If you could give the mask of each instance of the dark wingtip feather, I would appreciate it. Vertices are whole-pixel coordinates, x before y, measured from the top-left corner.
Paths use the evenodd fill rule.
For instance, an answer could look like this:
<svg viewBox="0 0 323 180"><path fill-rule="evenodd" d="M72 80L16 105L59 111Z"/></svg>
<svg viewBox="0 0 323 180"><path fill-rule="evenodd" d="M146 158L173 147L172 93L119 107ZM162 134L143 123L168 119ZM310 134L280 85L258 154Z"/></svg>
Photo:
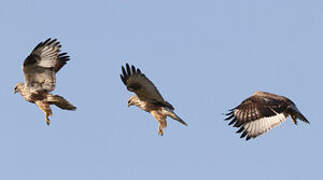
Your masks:
<svg viewBox="0 0 323 180"><path fill-rule="evenodd" d="M54 46L58 46L60 49L62 46L59 41L55 41L57 42L53 41L55 42L54 45Z"/></svg>
<svg viewBox="0 0 323 180"><path fill-rule="evenodd" d="M131 72L130 67L128 63L126 63L126 67L127 75L130 76L131 76Z"/></svg>
<svg viewBox="0 0 323 180"><path fill-rule="evenodd" d="M59 56L64 56L68 53L66 52L62 53L60 53Z"/></svg>
<svg viewBox="0 0 323 180"><path fill-rule="evenodd" d="M228 125L230 126L231 125L237 121L237 119L235 117Z"/></svg>
<svg viewBox="0 0 323 180"><path fill-rule="evenodd" d="M138 67L137 70L137 74L141 74L141 71Z"/></svg>
<svg viewBox="0 0 323 180"><path fill-rule="evenodd" d="M225 121L226 121L231 119L235 116L232 114L226 118L225 117Z"/></svg>
<svg viewBox="0 0 323 180"><path fill-rule="evenodd" d="M36 46L33 50L33 51L37 49L45 44L51 40L51 38L49 38L44 41L42 41L36 45Z"/></svg>
<svg viewBox="0 0 323 180"><path fill-rule="evenodd" d="M122 73L125 80L126 78L127 80L128 76L124 67L122 65Z"/></svg>
<svg viewBox="0 0 323 180"><path fill-rule="evenodd" d="M136 69L134 65L132 65L131 68L133 74L136 74L137 73Z"/></svg>
<svg viewBox="0 0 323 180"><path fill-rule="evenodd" d="M50 43L53 43L57 41L56 37L55 39L51 40Z"/></svg>
<svg viewBox="0 0 323 180"><path fill-rule="evenodd" d="M165 104L162 104L162 105L167 107L171 109L171 110L175 110L175 109L172 104L168 103L170 102L165 101Z"/></svg>
<svg viewBox="0 0 323 180"><path fill-rule="evenodd" d="M247 131L244 131L240 137L240 138L244 138L248 133Z"/></svg>
<svg viewBox="0 0 323 180"><path fill-rule="evenodd" d="M54 70L55 68L55 72L57 72L66 64L68 63L66 62L70 60L70 56L67 55L67 52L62 52L64 53L60 53L58 56L58 58L57 65L56 63Z"/></svg>
<svg viewBox="0 0 323 180"><path fill-rule="evenodd" d="M233 127L241 127L242 124L244 124L240 121L237 121L234 125Z"/></svg>
<svg viewBox="0 0 323 180"><path fill-rule="evenodd" d="M127 82L129 78L133 73L134 75L136 71L134 66L131 66L131 69L130 66L127 62L125 66L121 66L122 71L122 75L120 75L122 78L123 83L126 85L127 85Z"/></svg>
<svg viewBox="0 0 323 180"><path fill-rule="evenodd" d="M240 106L237 106L237 107L227 110L232 112Z"/></svg>
<svg viewBox="0 0 323 180"><path fill-rule="evenodd" d="M123 78L125 77L120 74L120 77L123 83L126 85L126 80Z"/></svg>
<svg viewBox="0 0 323 180"><path fill-rule="evenodd" d="M51 41L51 38L49 38L43 42L42 43L42 44L46 44Z"/></svg>
<svg viewBox="0 0 323 180"><path fill-rule="evenodd" d="M66 52L62 53L61 52L58 56L59 60L61 61L69 61L70 60L70 56L69 55L68 57ZM65 62L65 63L66 63L67 62Z"/></svg>
<svg viewBox="0 0 323 180"><path fill-rule="evenodd" d="M230 111L230 112L223 114L227 116L234 114L233 113L233 111Z"/></svg>
<svg viewBox="0 0 323 180"><path fill-rule="evenodd" d="M244 127L242 127L237 131L235 132L237 133L241 133L244 129Z"/></svg>
<svg viewBox="0 0 323 180"><path fill-rule="evenodd" d="M54 43L58 40L56 38L52 40L51 39L47 42L43 43L46 45L50 45ZM55 45L56 44L54 44L54 45Z"/></svg>

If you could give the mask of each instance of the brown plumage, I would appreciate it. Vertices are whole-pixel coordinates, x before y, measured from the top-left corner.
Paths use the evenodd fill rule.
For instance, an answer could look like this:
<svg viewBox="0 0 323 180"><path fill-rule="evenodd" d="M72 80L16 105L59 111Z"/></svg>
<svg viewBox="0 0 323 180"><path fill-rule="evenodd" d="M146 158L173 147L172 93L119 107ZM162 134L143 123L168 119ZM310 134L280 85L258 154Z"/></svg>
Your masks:
<svg viewBox="0 0 323 180"><path fill-rule="evenodd" d="M251 138L255 138L260 135L267 132L271 129L277 126L281 123L285 121L288 116L291 116L292 121L296 126L298 118L308 124L309 122L304 116L297 108L295 104L289 99L285 97L265 92L256 91L253 95L245 100L238 106L225 115L229 116L224 120L231 120L229 124L235 127L240 128L236 133L242 133L241 138L247 137L246 138L247 141Z"/></svg>
<svg viewBox="0 0 323 180"><path fill-rule="evenodd" d="M174 108L171 104L164 100L158 90L152 82L142 73L141 73L140 69L136 68L133 66L130 67L128 63L124 68L122 65L122 73L120 76L122 81L126 86L128 90L135 93L136 95L129 98L128 102L128 106L134 105L147 112L151 113L154 118L158 121L159 125L158 130L158 134L162 135L164 134L162 129L167 126L166 118L168 116L181 123L187 125L180 117L175 114Z"/></svg>
<svg viewBox="0 0 323 180"><path fill-rule="evenodd" d="M24 74L25 83L20 82L15 85L15 93L19 92L25 100L29 102L34 103L44 112L46 122L49 126L50 122L49 118L52 114L52 111L50 107L53 104L62 109L69 110L75 110L76 108L64 98L58 95L53 95L49 93L55 89L56 83L56 74L69 60L69 56L67 56L67 53L60 53L61 44L55 39L50 39L50 38L45 41L40 43L36 46L28 57L24 61L22 69Z"/></svg>

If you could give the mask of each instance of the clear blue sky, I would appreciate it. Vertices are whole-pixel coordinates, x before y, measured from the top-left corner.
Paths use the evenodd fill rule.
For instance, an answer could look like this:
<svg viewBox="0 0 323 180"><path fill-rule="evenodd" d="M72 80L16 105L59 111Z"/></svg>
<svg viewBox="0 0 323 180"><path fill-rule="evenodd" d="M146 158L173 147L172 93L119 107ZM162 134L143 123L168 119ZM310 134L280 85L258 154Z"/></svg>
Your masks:
<svg viewBox="0 0 323 180"><path fill-rule="evenodd" d="M174 0L153 1L149 0L97 1L43 1L23 0L19 1L0 1L1 61L1 81L0 162L0 179L11 180L52 180L125 179L146 180L184 179L188 180L203 179L276 179L318 179L322 177L323 123L321 116L322 108L322 84L323 0L265 0L202 0L198 1ZM46 127L43 113L34 105L23 100L21 96L13 93L14 83L24 80L21 65L34 46L49 37L58 38L71 57L71 61L58 73L56 93L65 97L78 107L76 112L64 111L53 106L52 126ZM294 126L290 120L257 139L246 142L233 132L237 130L228 126L222 114L252 94L256 90L267 91L286 96L293 100L312 124ZM175 106L177 113L189 124L187 128L169 118L164 138L157 135L157 123L149 114L134 107L127 108L127 100L130 95L119 78L120 68L126 62L136 65L154 82L165 98Z"/></svg>

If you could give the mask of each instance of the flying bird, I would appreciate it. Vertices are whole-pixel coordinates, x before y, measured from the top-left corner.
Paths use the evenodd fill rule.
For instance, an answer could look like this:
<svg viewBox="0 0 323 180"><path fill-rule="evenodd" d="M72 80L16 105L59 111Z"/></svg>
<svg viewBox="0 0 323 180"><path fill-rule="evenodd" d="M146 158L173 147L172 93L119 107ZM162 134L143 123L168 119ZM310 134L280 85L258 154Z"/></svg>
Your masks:
<svg viewBox="0 0 323 180"><path fill-rule="evenodd" d="M289 99L285 97L266 92L256 91L252 96L246 99L239 105L235 108L228 111L231 111L225 115L228 117L224 120L230 120L232 121L228 124L241 129L236 132L241 134L241 138L246 137L246 140L259 136L267 132L271 129L277 126L281 123L285 121L289 116L293 123L297 126L297 118L306 123L310 123L300 111L299 111L294 102Z"/></svg>
<svg viewBox="0 0 323 180"><path fill-rule="evenodd" d="M147 112L151 113L152 116L157 120L159 124L158 129L158 134L162 136L163 134L163 128L166 128L167 124L166 119L168 116L177 121L187 126L186 122L183 121L174 111L174 107L163 98L155 86L139 69L132 65L131 69L128 63L124 68L122 65L122 73L120 76L122 81L126 86L128 90L135 93L137 95L131 96L128 100L128 107L132 106L134 105Z"/></svg>
<svg viewBox="0 0 323 180"><path fill-rule="evenodd" d="M17 83L14 88L15 93L19 92L24 99L29 102L35 104L44 112L47 125L49 125L50 121L49 116L52 116L52 111L49 105L55 105L60 108L66 110L74 110L77 108L74 106L61 96L57 95L50 94L50 92L54 90L56 85L56 74L70 59L66 52L60 53L61 44L55 39L50 38L45 41L40 43L35 47L31 53L24 61L22 68L24 76L25 83L21 82Z"/></svg>

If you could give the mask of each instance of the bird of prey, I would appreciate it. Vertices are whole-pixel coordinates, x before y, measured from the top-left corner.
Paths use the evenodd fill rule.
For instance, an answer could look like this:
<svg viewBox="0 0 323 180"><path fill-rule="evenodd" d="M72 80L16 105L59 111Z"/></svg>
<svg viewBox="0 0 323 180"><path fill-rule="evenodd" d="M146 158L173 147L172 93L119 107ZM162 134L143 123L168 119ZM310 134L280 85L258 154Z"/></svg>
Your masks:
<svg viewBox="0 0 323 180"><path fill-rule="evenodd" d="M134 105L147 112L151 113L152 116L157 120L159 124L158 129L158 134L163 136L163 130L167 125L166 118L168 116L177 121L187 126L187 124L178 116L174 113L174 108L171 104L164 100L158 90L155 86L139 69L132 65L131 69L128 63L124 68L122 65L122 73L120 76L122 81L126 86L128 90L135 93L137 95L131 96L128 100L128 107Z"/></svg>
<svg viewBox="0 0 323 180"><path fill-rule="evenodd" d="M286 120L289 116L294 124L297 125L297 118L306 123L310 123L300 111L299 111L294 102L289 99L285 97L266 92L256 91L252 96L246 99L239 105L235 108L228 111L231 111L225 115L228 117L224 120L230 120L232 121L228 124L241 129L236 132L238 133L242 133L241 138L247 137L246 138L247 141L251 138L255 138L275 127Z"/></svg>
<svg viewBox="0 0 323 180"><path fill-rule="evenodd" d="M74 106L61 96L51 94L49 93L55 89L56 81L56 73L70 60L66 53L60 53L61 44L55 39L50 38L45 41L40 43L35 47L31 53L25 60L23 64L22 69L24 73L24 77L25 83L21 82L17 83L14 88L15 93L19 92L24 99L29 102L35 104L44 112L47 125L49 125L50 121L49 116L53 115L50 106L53 104L62 109L67 110L74 110L77 108Z"/></svg>

